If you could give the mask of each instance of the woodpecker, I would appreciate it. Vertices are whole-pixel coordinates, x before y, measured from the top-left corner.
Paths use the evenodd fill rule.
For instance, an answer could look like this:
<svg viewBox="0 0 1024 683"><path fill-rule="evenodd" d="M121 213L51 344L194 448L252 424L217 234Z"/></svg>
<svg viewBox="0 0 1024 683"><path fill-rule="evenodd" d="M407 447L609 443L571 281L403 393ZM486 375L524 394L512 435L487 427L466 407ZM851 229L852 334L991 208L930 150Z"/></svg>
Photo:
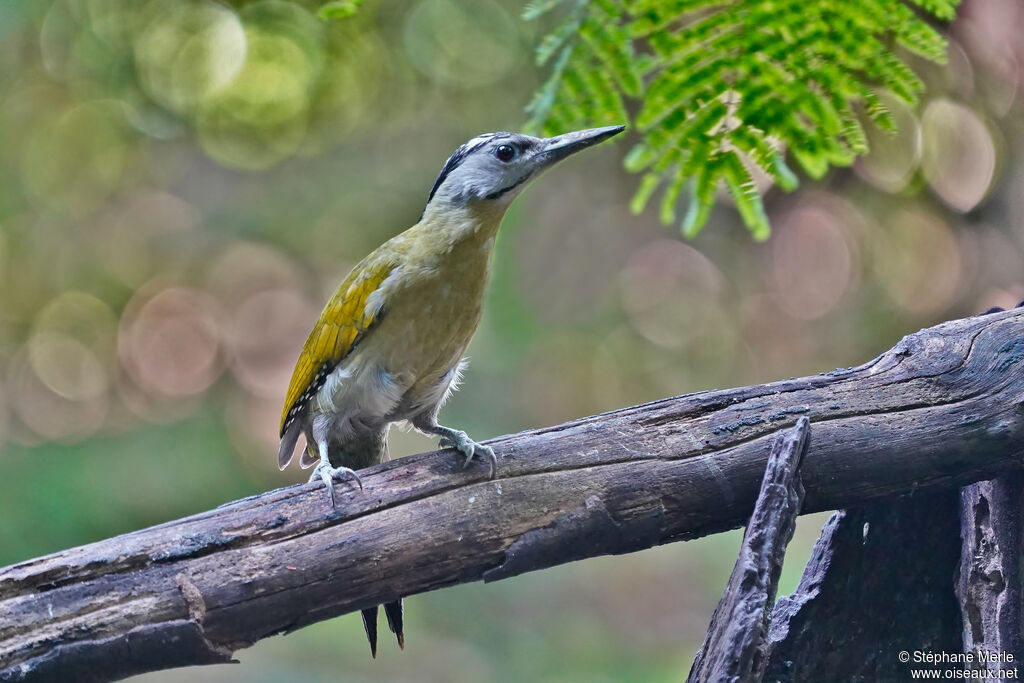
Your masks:
<svg viewBox="0 0 1024 683"><path fill-rule="evenodd" d="M428 435L440 437L440 446L462 452L465 468L477 457L487 458L493 479L497 464L493 449L472 439L463 431L438 424L438 411L458 385L466 363L464 353L478 325L496 232L509 205L531 180L566 157L620 133L624 125L571 132L547 139L506 132L483 133L457 148L443 166L432 187L419 222L374 250L350 271L320 315L302 349L292 375L281 419L278 464L282 470L290 463L300 434L306 438L299 464L304 468L315 465L310 481L322 480L334 507L334 481L347 478L363 488L356 470L388 460L387 435L391 423L403 422ZM404 649L402 599L384 605L388 625ZM377 641L377 607L362 610L364 628L375 658Z"/></svg>

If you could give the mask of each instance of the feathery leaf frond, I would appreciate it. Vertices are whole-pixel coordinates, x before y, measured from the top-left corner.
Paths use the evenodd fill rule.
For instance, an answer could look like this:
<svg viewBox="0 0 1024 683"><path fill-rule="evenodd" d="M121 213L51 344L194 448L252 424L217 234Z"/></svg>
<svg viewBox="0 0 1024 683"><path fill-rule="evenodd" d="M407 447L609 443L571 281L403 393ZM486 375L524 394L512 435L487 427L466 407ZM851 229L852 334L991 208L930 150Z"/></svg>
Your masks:
<svg viewBox="0 0 1024 683"><path fill-rule="evenodd" d="M538 45L538 63L551 64L549 76L528 107L530 130L550 135L578 128L632 121L644 137L625 158L626 169L644 174L630 207L641 212L659 187L664 187L659 212L663 222L675 222L679 195L689 197L680 228L688 238L698 233L708 219L719 187L724 185L755 240L768 238L769 224L753 177L761 171L787 192L798 186L797 176L786 162L786 153L809 177L820 178L833 166L848 166L868 149L862 121L868 119L887 132L895 130L893 119L876 93L884 90L913 105L924 86L895 48L941 63L946 59L946 39L924 19L926 14L945 22L954 18L959 0L822 0L809 4L800 0L538 0L529 4L523 16L532 20L562 11L558 26ZM628 116L630 100L640 103L636 117Z"/></svg>

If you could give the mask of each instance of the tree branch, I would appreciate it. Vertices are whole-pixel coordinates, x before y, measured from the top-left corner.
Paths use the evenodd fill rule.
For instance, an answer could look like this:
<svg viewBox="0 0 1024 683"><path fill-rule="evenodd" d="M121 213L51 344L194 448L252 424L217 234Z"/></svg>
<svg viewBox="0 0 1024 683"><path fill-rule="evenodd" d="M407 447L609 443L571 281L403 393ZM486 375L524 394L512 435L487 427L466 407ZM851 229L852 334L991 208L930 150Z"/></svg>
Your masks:
<svg viewBox="0 0 1024 683"><path fill-rule="evenodd" d="M800 470L806 490L804 512L840 508L918 489L957 486L1021 468L1024 448L1024 310L1015 310L941 324L905 338L891 350L863 366L769 384L678 397L490 441L500 457L497 478L489 482L484 465L464 470L451 451L414 455L362 471L363 492L338 485L339 510L328 513L320 486L298 485L255 496L191 517L0 569L0 680L55 679L102 680L160 668L222 661L261 638L403 596L476 580L494 580L591 556L627 552L736 527L749 517L774 433L805 414L814 425L814 438Z"/></svg>
<svg viewBox="0 0 1024 683"><path fill-rule="evenodd" d="M774 603L786 548L793 535L805 492L799 477L799 468L807 445L809 422L806 416L800 418L794 428L780 433L774 442L753 514L745 532L740 553L721 600L715 610L705 641L696 656L686 683L754 683L762 680L766 658L766 639L771 608Z"/></svg>

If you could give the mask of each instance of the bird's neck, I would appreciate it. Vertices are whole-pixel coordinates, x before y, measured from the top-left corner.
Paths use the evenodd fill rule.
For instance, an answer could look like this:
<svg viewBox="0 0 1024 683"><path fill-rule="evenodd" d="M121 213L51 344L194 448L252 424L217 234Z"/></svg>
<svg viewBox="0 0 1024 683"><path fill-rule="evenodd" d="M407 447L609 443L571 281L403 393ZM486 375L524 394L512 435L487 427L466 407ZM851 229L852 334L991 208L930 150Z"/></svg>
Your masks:
<svg viewBox="0 0 1024 683"><path fill-rule="evenodd" d="M450 250L477 246L489 248L493 243L495 235L508 207L507 203L490 200L471 200L464 203L431 203L426 209L420 223L429 230L433 239L444 241Z"/></svg>

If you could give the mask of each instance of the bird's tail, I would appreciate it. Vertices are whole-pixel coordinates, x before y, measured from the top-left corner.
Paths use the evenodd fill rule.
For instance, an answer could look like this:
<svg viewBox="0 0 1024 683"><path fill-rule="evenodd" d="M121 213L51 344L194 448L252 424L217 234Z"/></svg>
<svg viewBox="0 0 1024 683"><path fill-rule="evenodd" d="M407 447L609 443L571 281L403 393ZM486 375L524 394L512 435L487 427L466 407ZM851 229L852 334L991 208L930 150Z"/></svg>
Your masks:
<svg viewBox="0 0 1024 683"><path fill-rule="evenodd" d="M398 600L384 604L384 609L390 631L395 634L399 647L404 650L404 610L402 598Z"/></svg>
<svg viewBox="0 0 1024 683"><path fill-rule="evenodd" d="M371 608L363 609L361 612L364 629L369 643L372 657L375 658L377 650L377 629L378 605Z"/></svg>
<svg viewBox="0 0 1024 683"><path fill-rule="evenodd" d="M301 432L301 425L299 420L293 420L281 436L278 455L278 461L279 469L284 470L291 461L293 457L293 453L299 436Z"/></svg>
<svg viewBox="0 0 1024 683"><path fill-rule="evenodd" d="M402 599L383 604L389 628L396 636L400 649L404 649L404 632L403 628L404 612ZM371 656L375 659L377 650L377 628L378 606L361 610L364 628L371 650Z"/></svg>

